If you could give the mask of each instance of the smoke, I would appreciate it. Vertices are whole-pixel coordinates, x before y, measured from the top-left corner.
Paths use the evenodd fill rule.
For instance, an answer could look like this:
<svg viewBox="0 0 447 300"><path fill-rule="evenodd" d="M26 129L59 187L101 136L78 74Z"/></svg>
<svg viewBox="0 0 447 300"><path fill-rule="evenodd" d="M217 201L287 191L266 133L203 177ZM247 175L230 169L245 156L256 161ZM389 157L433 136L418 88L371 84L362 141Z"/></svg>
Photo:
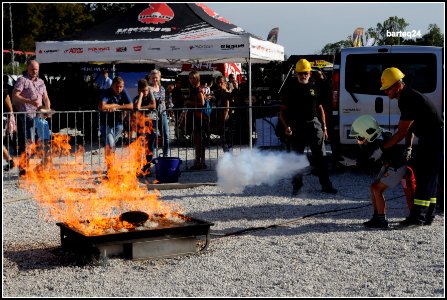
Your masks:
<svg viewBox="0 0 447 300"><path fill-rule="evenodd" d="M222 159L219 160L217 167L218 185L227 193L241 193L246 186L266 184L273 185L281 179L295 174L310 165L305 155L298 155L294 153L261 151L256 148L251 150L242 150L239 155L233 155L229 153L225 153Z"/></svg>

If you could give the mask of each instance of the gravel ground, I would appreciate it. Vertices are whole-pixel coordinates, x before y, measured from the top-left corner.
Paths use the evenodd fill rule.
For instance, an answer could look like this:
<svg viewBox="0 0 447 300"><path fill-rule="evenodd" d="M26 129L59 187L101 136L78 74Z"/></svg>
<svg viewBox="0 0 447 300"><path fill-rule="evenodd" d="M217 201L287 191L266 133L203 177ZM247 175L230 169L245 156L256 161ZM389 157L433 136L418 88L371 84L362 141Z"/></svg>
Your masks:
<svg viewBox="0 0 447 300"><path fill-rule="evenodd" d="M317 176L304 176L304 186L299 196L291 197L290 179L282 179L275 186L264 185L246 188L242 193L227 195L214 183L218 181L215 171L183 172L177 184L159 185L161 200L182 204L188 216L214 223L211 229L211 240L208 249L197 254L150 260L132 260L117 258L102 260L100 264L80 264L76 255L60 248L60 229L54 222L46 222L39 218L36 201L26 191L19 189L14 178L8 178L3 184L3 297L445 297L445 229L443 213L437 217L432 225L405 229L373 230L364 228L361 223L370 218L369 187L374 175L352 172L347 172L331 175L334 185L340 190L337 195L321 194ZM399 187L386 192L389 220L393 227L408 214L402 189Z"/></svg>

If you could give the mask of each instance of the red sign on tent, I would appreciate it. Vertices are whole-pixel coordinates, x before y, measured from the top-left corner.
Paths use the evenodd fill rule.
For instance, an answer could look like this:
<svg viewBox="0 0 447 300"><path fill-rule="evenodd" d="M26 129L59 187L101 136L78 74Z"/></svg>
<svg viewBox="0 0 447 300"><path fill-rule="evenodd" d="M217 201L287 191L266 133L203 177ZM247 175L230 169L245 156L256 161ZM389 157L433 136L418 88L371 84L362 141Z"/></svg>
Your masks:
<svg viewBox="0 0 447 300"><path fill-rule="evenodd" d="M35 52L23 51L17 50L13 50L14 54L21 55L36 55L36 53ZM3 53L11 53L11 51L9 50L5 49L4 48Z"/></svg>

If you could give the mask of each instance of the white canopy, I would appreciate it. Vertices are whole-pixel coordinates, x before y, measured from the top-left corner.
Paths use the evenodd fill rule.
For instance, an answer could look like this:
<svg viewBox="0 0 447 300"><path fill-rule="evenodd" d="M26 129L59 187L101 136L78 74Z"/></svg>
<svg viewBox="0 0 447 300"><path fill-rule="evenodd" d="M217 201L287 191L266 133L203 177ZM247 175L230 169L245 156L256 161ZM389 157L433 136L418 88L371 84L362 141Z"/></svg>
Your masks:
<svg viewBox="0 0 447 300"><path fill-rule="evenodd" d="M252 106L251 87L251 64L284 60L284 47L261 39L232 24L228 21L203 4L169 3L137 3L128 12L111 19L91 29L71 37L55 41L36 42L36 58L40 63L65 62L154 63L161 66L178 66L184 63L198 63L202 62L225 63L249 63L249 106ZM249 118L250 148L252 145L252 111L250 107L249 112Z"/></svg>
<svg viewBox="0 0 447 300"><path fill-rule="evenodd" d="M258 63L284 60L284 48L277 44L263 40L230 23L203 4L161 3L154 4L144 3L138 3L124 15L118 16L99 25L74 36L55 41L36 42L36 58L40 63L61 62L110 62L114 63L131 62L154 63L158 65L180 65L184 63L193 63L206 62L221 63L230 62L243 63L247 62Z"/></svg>

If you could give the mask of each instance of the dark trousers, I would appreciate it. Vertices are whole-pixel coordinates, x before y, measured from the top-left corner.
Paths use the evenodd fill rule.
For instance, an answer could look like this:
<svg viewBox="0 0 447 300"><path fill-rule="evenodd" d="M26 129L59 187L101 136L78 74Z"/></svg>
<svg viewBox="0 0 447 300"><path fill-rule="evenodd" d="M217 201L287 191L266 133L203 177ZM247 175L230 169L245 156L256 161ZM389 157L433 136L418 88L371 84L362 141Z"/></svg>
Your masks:
<svg viewBox="0 0 447 300"><path fill-rule="evenodd" d="M194 118L193 127L193 133L192 137L195 150L195 165L205 164L205 148L209 139L209 121L205 118L200 118L195 113Z"/></svg>
<svg viewBox="0 0 447 300"><path fill-rule="evenodd" d="M224 121L222 125L221 136L221 141L223 149L224 152L228 152L233 146L233 138L234 124L234 120L231 118L226 121Z"/></svg>
<svg viewBox="0 0 447 300"><path fill-rule="evenodd" d="M443 161L443 157L444 153L443 148L444 138L442 128L440 128L439 132L434 134L433 138L428 139L420 138L415 152L413 165L416 181L416 189L411 214L415 217L428 219L433 219L437 200L438 178L440 167ZM443 201L443 199L438 200Z"/></svg>
<svg viewBox="0 0 447 300"><path fill-rule="evenodd" d="M305 145L309 145L315 161L315 165L320 184L324 187L327 186L331 186L332 184L329 178L328 168L328 164L325 156L326 154L324 142L324 134L322 130L321 124L317 117L312 120L302 123L298 126L294 126L292 129L292 135L290 138L290 149L298 154L304 154ZM298 172L293 178L292 184L303 184L303 176L302 172Z"/></svg>

